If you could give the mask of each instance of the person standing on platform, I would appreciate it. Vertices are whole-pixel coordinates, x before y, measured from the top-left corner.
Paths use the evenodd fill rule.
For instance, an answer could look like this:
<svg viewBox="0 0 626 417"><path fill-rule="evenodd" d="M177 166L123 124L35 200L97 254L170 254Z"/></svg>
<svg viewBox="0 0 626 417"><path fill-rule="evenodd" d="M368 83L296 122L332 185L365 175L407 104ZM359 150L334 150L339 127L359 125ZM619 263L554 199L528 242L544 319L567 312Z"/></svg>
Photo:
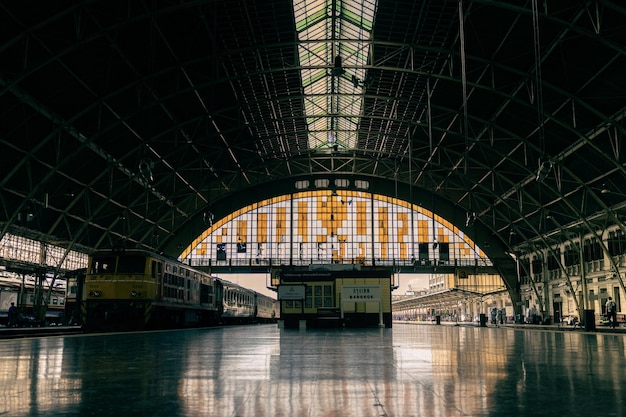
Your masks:
<svg viewBox="0 0 626 417"><path fill-rule="evenodd" d="M13 301L11 304L8 310L8 320L7 327L12 327L16 325L17 325L18 317L18 310Z"/></svg>
<svg viewBox="0 0 626 417"><path fill-rule="evenodd" d="M606 312L609 320L609 324L611 328L615 329L617 319L616 310L616 304L612 299L612 297L608 297L608 299L606 303Z"/></svg>

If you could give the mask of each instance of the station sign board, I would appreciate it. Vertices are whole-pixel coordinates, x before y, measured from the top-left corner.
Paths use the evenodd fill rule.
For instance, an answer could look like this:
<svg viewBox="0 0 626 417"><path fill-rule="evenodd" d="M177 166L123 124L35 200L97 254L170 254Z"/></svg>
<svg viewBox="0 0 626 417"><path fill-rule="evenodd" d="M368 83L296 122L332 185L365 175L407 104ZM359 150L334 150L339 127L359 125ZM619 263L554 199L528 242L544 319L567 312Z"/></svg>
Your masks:
<svg viewBox="0 0 626 417"><path fill-rule="evenodd" d="M278 300L305 300L305 293L306 285L278 285Z"/></svg>
<svg viewBox="0 0 626 417"><path fill-rule="evenodd" d="M343 285L341 288L341 295L342 301L347 302L360 302L377 301L381 301L382 297L381 293L382 294L380 285Z"/></svg>

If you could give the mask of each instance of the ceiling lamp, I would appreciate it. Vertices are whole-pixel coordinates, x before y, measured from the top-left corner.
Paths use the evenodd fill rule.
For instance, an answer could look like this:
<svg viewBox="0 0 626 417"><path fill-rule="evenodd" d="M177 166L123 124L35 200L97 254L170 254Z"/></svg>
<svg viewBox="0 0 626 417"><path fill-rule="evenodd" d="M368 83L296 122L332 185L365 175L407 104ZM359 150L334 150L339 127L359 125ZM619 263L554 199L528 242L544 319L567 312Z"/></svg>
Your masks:
<svg viewBox="0 0 626 417"><path fill-rule="evenodd" d="M154 162L148 158L143 158L139 163L139 167L138 167L140 175L141 175L146 182L150 182L150 183L154 181L154 179L152 171L154 167Z"/></svg>
<svg viewBox="0 0 626 417"><path fill-rule="evenodd" d="M549 174L553 166L553 165L552 161L548 160L543 160L545 161L541 162L536 176L536 181L539 182L543 182L545 179Z"/></svg>
<svg viewBox="0 0 626 417"><path fill-rule="evenodd" d="M337 55L334 60L334 66L332 70L331 71L331 75L334 76L339 76L343 75L346 71L343 69L342 64L342 59L340 55Z"/></svg>
<svg viewBox="0 0 626 417"><path fill-rule="evenodd" d="M466 227L473 227L474 224L476 219L476 213L472 211L473 212L467 212L466 215Z"/></svg>

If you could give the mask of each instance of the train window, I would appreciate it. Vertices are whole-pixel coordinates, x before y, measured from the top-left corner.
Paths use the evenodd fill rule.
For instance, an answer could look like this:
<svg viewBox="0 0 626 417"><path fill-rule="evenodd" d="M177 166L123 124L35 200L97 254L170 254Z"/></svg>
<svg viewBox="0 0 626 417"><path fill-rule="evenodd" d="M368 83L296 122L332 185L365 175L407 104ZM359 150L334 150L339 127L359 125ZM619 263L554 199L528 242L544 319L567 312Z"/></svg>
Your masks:
<svg viewBox="0 0 626 417"><path fill-rule="evenodd" d="M293 308L293 300L287 300L286 303L286 308Z"/></svg>
<svg viewBox="0 0 626 417"><path fill-rule="evenodd" d="M146 258L142 256L121 256L119 258L117 272L120 273L144 273L146 266Z"/></svg>
<svg viewBox="0 0 626 417"><path fill-rule="evenodd" d="M115 264L115 257L98 257L93 259L92 266L92 273L96 274L113 273Z"/></svg>

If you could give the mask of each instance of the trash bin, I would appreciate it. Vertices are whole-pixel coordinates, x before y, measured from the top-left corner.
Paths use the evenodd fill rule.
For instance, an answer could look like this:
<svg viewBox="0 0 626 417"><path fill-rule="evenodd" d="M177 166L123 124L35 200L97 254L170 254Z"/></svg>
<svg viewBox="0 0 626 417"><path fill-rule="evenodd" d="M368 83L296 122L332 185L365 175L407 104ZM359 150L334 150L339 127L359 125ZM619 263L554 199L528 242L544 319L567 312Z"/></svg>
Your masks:
<svg viewBox="0 0 626 417"><path fill-rule="evenodd" d="M437 315L435 316L436 322L436 324L439 325L441 324L441 316Z"/></svg>
<svg viewBox="0 0 626 417"><path fill-rule="evenodd" d="M487 322L487 318L486 314L480 314L479 318L480 322L480 327L486 327Z"/></svg>
<svg viewBox="0 0 626 417"><path fill-rule="evenodd" d="M584 310L584 325L585 331L596 331L595 315L595 311L593 310Z"/></svg>

